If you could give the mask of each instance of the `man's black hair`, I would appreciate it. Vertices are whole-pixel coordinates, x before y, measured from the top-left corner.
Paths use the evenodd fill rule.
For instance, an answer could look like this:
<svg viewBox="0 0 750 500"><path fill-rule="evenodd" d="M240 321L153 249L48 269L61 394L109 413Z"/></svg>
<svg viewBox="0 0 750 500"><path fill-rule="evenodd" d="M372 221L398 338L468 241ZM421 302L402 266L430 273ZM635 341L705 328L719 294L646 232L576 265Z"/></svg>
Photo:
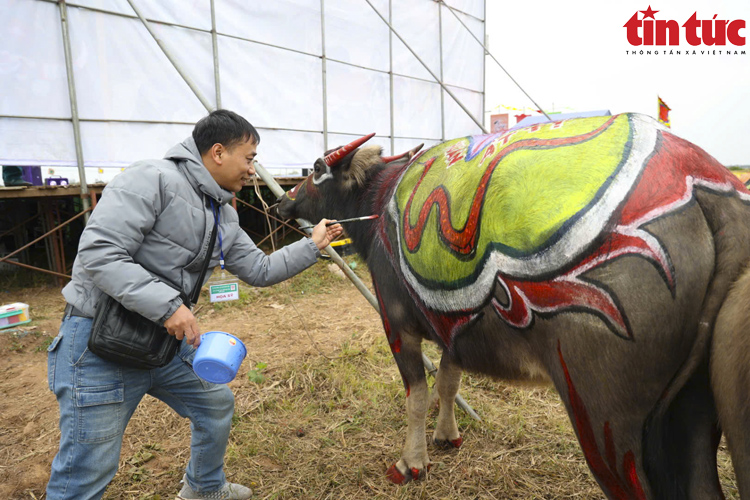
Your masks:
<svg viewBox="0 0 750 500"><path fill-rule="evenodd" d="M191 134L201 155L207 152L213 145L219 143L229 149L239 143L251 140L258 145L260 141L260 137L256 129L243 117L231 111L219 108L197 122Z"/></svg>

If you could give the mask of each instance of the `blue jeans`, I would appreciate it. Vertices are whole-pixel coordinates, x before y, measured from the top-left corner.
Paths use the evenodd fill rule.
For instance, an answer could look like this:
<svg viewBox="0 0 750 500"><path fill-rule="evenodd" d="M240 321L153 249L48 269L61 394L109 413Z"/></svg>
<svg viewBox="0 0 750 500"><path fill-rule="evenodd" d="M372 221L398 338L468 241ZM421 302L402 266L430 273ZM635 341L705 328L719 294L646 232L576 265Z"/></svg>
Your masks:
<svg viewBox="0 0 750 500"><path fill-rule="evenodd" d="M83 500L100 498L117 470L123 434L128 422L144 395L149 394L165 402L181 416L191 419L191 455L187 470L187 480L195 492L210 492L221 488L225 482L223 464L234 408L234 394L226 385L209 384L196 376L191 365L196 350L183 341L177 356L166 367L150 370L130 368L103 360L89 351L87 345L93 320L74 316L65 316L59 334L48 348L48 380L50 389L55 393L60 407L60 448L52 463L51 477L47 487L48 500L70 499Z"/></svg>

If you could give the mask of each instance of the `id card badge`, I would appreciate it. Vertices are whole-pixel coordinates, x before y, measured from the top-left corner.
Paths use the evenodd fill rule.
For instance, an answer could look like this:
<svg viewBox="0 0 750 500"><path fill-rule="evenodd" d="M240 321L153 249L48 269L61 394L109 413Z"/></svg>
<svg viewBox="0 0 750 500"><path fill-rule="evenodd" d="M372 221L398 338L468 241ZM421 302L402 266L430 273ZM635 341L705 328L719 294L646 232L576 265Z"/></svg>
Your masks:
<svg viewBox="0 0 750 500"><path fill-rule="evenodd" d="M218 240L220 252L220 276L215 281L212 277L209 281L210 303L219 302L230 301L239 299L239 286L238 282L227 278L225 271L223 250L222 245L222 236L220 222L220 207L217 209L214 204L212 199L211 204L215 219L218 235ZM230 275L232 279L235 277Z"/></svg>
<svg viewBox="0 0 750 500"><path fill-rule="evenodd" d="M209 285L210 298L210 302L219 302L237 300L239 299L239 290L237 282L229 282L231 283L217 284L213 284Z"/></svg>
<svg viewBox="0 0 750 500"><path fill-rule="evenodd" d="M221 271L218 276L212 276L208 281L210 297L210 302L219 302L230 301L239 299L239 283L236 281L234 276Z"/></svg>

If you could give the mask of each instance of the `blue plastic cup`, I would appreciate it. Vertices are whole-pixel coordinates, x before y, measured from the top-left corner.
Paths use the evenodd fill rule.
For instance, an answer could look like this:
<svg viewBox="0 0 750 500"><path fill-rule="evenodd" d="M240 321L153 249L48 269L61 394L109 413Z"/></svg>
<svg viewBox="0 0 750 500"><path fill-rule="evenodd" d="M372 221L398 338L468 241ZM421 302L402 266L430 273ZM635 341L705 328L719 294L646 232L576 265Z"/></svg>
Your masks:
<svg viewBox="0 0 750 500"><path fill-rule="evenodd" d="M201 335L201 343L197 349L193 362L193 370L200 377L208 382L220 384L229 382L234 379L243 360L247 353L246 346L236 337L228 333L219 331L211 331Z"/></svg>

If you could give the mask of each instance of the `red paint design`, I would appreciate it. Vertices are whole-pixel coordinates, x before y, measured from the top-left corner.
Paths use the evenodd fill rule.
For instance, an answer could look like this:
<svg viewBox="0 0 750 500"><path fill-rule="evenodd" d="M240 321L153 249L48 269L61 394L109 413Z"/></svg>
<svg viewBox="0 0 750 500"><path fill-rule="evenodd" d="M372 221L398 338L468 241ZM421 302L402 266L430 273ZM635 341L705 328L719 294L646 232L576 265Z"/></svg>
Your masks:
<svg viewBox="0 0 750 500"><path fill-rule="evenodd" d="M316 198L320 196L320 193L313 181L314 174L311 174L301 182L295 186L289 191L285 194L294 202L304 187L304 191L305 195L312 198Z"/></svg>
<svg viewBox="0 0 750 500"><path fill-rule="evenodd" d="M630 488L633 493L633 498L639 499L645 499L646 497L637 475L634 454L630 449L623 457L623 465L628 483Z"/></svg>
<svg viewBox="0 0 750 500"><path fill-rule="evenodd" d="M401 341L400 336L397 335L397 337L391 344L391 346L392 352L396 353L400 353L401 349Z"/></svg>
<svg viewBox="0 0 750 500"><path fill-rule="evenodd" d="M445 153L446 159L446 163L450 166L456 163L460 160L464 158L464 141L460 141L455 144L449 149Z"/></svg>
<svg viewBox="0 0 750 500"><path fill-rule="evenodd" d="M457 449L461 447L463 442L463 440L460 436L459 438L452 440L450 440L450 443L453 447Z"/></svg>
<svg viewBox="0 0 750 500"><path fill-rule="evenodd" d="M560 341L558 339L558 354L566 381L574 425L588 465L601 484L608 496L620 500L645 500L645 496L637 474L634 454L630 449L623 455L623 470L625 474L625 481L621 478L617 471L616 462L616 452L609 423L605 421L604 428L605 450L607 457L607 464L601 455L586 408L573 383L561 351Z"/></svg>
<svg viewBox="0 0 750 500"><path fill-rule="evenodd" d="M510 306L503 308L494 300L495 311L511 325L523 328L530 325L533 310L540 312L554 312L577 306L603 315L610 327L620 335L632 338L623 313L608 292L597 286L581 281L578 277L585 272L622 255L639 255L654 263L660 271L672 293L675 289L675 278L670 259L661 244L640 227L676 210L692 200L695 185L725 192L747 192L742 183L702 150L670 134L664 134L661 147L645 169L641 180L624 206L620 219L598 249L565 274L546 282L517 281L498 275L509 291Z"/></svg>
<svg viewBox="0 0 750 500"><path fill-rule="evenodd" d="M373 280L373 286L375 290L380 310L380 313L384 328L389 344L393 353L399 353L401 349L401 340L398 332L392 332L390 324L385 307L384 301L383 301L374 276L372 276Z"/></svg>
<svg viewBox="0 0 750 500"><path fill-rule="evenodd" d="M425 306L421 300L419 300L415 292L406 284L411 297L415 299L415 302L426 319L430 324L434 332L441 338L446 348L450 347L453 339L460 330L477 316L468 311L460 311L450 315L433 311Z"/></svg>
<svg viewBox="0 0 750 500"><path fill-rule="evenodd" d="M669 133L663 133L661 146L645 170L637 187L623 208L619 223L623 226L638 227L676 209L690 201L693 196L693 187L699 185L727 192L736 191L747 194L747 189L741 181L712 157L696 146Z"/></svg>
<svg viewBox="0 0 750 500"><path fill-rule="evenodd" d="M419 480L420 476L420 470L416 468L411 468L410 470L413 480Z"/></svg>
<svg viewBox="0 0 750 500"><path fill-rule="evenodd" d="M400 353L401 349L401 340L400 335L397 331L393 332L386 311L384 302L382 298L376 281L373 275L373 284L380 309L380 313L384 328L393 355ZM405 387L407 399L410 395L410 386L399 365L399 370Z"/></svg>
<svg viewBox="0 0 750 500"><path fill-rule="evenodd" d="M405 207L403 224L405 244L410 252L414 252L418 247L425 229L428 217L434 204L438 209L440 236L453 252L463 255L467 255L474 251L479 233L478 228L479 218L489 182L494 171L501 160L514 151L536 147L552 147L577 144L583 142L600 133L610 126L614 121L616 117L612 117L600 127L588 133L572 137L549 139L528 139L519 141L508 146L489 164L481 179L473 200L467 220L463 228L457 230L452 226L450 204L448 198L448 194L443 186L439 186L432 191L421 207L416 224L412 226L410 218L411 207L415 195L425 177L434 164L437 157L432 158L426 162L421 176L413 189Z"/></svg>
<svg viewBox="0 0 750 500"><path fill-rule="evenodd" d="M486 159L496 153L496 149L493 143L488 147L487 147L479 163L483 163Z"/></svg>
<svg viewBox="0 0 750 500"><path fill-rule="evenodd" d="M470 161L476 157L483 149L499 138L503 134L497 133L493 134L469 136L469 145L467 149L465 161ZM487 153L483 156L486 157ZM491 146L494 150L494 146Z"/></svg>
<svg viewBox="0 0 750 500"><path fill-rule="evenodd" d="M692 200L695 186L726 193L749 193L742 182L701 149L668 133L660 133L661 140L645 168L640 179L603 236L601 245L563 274L542 281L522 280L498 274L497 279L507 291L510 303L504 306L493 298L491 303L495 310L508 324L520 328L530 327L534 313L556 313L567 309L576 308L598 314L615 334L628 338L632 336L625 314L607 289L579 278L582 274L620 256L637 255L655 264L673 295L676 287L674 270L669 255L658 240L641 227L678 209ZM484 197L491 174L501 158L514 150L552 141L526 140L512 144L488 165L475 196L465 226L458 230L454 229L450 220L450 206L446 192L442 186L435 189L422 206L416 224L412 227L410 219L411 205L417 189L434 163L434 157L425 163L424 170L407 203L403 218L404 240L409 251L415 251L418 247L433 205L437 205L441 238L451 250L463 256L474 251L479 232L478 225ZM462 321L460 312L431 320L448 347L459 324L450 325L446 323ZM582 140L602 130L611 123L612 118L598 129L586 135L562 140Z"/></svg>
<svg viewBox="0 0 750 500"><path fill-rule="evenodd" d="M386 473L386 478L395 484L402 485L406 483L406 478L398 469L394 463L389 468Z"/></svg>
<svg viewBox="0 0 750 500"><path fill-rule="evenodd" d="M502 135L500 141L499 140L499 145L504 145L508 143L513 136L517 134L518 130L522 130L524 129L519 129L517 130L509 131Z"/></svg>
<svg viewBox="0 0 750 500"><path fill-rule="evenodd" d="M506 285L506 291L509 291L510 305L506 308L493 298L491 303L496 312L509 324L515 327L524 328L530 326L532 319L532 309L541 312L554 312L573 307L580 307L603 313L609 321L613 322L621 334L626 334L627 330L623 316L609 294L597 287L566 275L550 281L539 282L519 281L499 276L498 279Z"/></svg>
<svg viewBox="0 0 750 500"><path fill-rule="evenodd" d="M387 234L386 223L388 223L384 220L381 220L379 224L377 224L377 231L380 237L380 240L384 247L390 260L392 261L393 249L390 241Z"/></svg>
<svg viewBox="0 0 750 500"><path fill-rule="evenodd" d="M287 197L293 201L297 199L295 198L297 197L300 190L309 180L311 180L310 176L309 176L296 185L290 190L286 192Z"/></svg>
<svg viewBox="0 0 750 500"><path fill-rule="evenodd" d="M620 336L632 338L632 333L619 306L614 300L609 292L596 285L579 279L582 274L616 257L631 254L639 255L653 262L658 266L666 280L670 290L674 291L674 274L668 257L657 241L641 231L643 237L612 232L601 246L564 274L547 281L532 281L516 280L508 276L498 275L497 279L505 288L509 298L509 305L503 306L494 297L491 303L498 315L511 325L518 328L525 328L531 325L534 311L541 313L556 313L566 309L577 308L600 314L611 329ZM621 227L622 232L630 229Z"/></svg>
<svg viewBox="0 0 750 500"><path fill-rule="evenodd" d="M391 167L383 170L377 179L376 186L375 196L371 213L381 215L376 223L371 225L373 229L379 237L378 239L384 246L387 254L392 263L395 264L393 260L393 251L390 240L387 234L387 225L390 218L386 214L386 207L395 190L398 180L409 165L405 165L401 167ZM396 264L393 269L397 269Z"/></svg>

